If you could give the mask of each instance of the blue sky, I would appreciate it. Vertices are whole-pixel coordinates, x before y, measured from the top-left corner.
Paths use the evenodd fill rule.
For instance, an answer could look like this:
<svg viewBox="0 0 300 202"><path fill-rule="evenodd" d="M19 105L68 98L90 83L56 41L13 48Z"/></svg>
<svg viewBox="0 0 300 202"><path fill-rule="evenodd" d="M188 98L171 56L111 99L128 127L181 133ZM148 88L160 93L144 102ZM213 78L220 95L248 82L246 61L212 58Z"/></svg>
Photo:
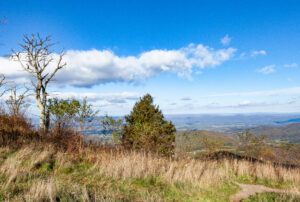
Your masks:
<svg viewBox="0 0 300 202"><path fill-rule="evenodd" d="M7 16L7 24L1 27L0 40L3 44L0 48L0 55L9 54L12 48L18 50L17 43L21 42L23 34L39 33L43 36L52 35L54 41L60 41L53 51L59 51L62 47L67 53L67 70L57 75L57 81L53 83L49 91L58 96L65 97L71 96L80 97L87 96L94 105L104 113L115 115L122 115L128 113L139 96L150 92L155 98L155 103L159 105L165 114L218 113L285 112L300 112L300 60L300 1L137 1L50 1L6 1L0 0L0 15ZM19 84L30 79L14 64L9 64L5 57L0 57L0 68L9 78Z"/></svg>

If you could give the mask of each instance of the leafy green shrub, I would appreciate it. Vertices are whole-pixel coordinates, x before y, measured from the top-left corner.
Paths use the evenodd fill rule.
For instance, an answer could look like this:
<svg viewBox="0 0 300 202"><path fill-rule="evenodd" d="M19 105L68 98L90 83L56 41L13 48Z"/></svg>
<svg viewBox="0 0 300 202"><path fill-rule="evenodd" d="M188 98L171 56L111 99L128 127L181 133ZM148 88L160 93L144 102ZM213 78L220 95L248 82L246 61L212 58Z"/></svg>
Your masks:
<svg viewBox="0 0 300 202"><path fill-rule="evenodd" d="M83 145L83 137L79 134L86 131L88 128L87 123L93 120L98 112L93 110L91 105L87 103L86 98L81 101L74 99L59 99L55 98L48 101L48 112L47 119L48 119L47 123L50 124L50 115L54 121L54 128L50 131L49 135L51 136L50 140L54 140L55 145L61 147L70 151L78 151ZM80 133L77 134L78 126L80 129Z"/></svg>
<svg viewBox="0 0 300 202"><path fill-rule="evenodd" d="M74 99L61 99L53 98L48 101L48 108L49 114L48 116L52 115L53 120L54 118L55 126L60 130L62 130L76 126L76 123L78 123L80 128L81 133L87 129L86 122L90 122L97 114L99 112L93 110L91 105L87 103L86 98L81 101L79 101L73 98Z"/></svg>
<svg viewBox="0 0 300 202"><path fill-rule="evenodd" d="M49 99L48 104L48 108L50 115L52 115L55 125L58 129L62 129L62 130L69 126L74 119L77 113L78 115L80 107L80 103L78 100L72 99L73 100L68 100L53 98L54 99Z"/></svg>

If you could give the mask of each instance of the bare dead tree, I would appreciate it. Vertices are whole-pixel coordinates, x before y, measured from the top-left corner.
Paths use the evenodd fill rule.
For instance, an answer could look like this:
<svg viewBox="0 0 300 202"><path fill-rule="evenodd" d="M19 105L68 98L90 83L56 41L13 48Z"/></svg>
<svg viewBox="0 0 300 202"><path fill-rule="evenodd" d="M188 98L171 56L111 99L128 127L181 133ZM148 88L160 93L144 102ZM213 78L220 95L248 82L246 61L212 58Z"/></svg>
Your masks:
<svg viewBox="0 0 300 202"><path fill-rule="evenodd" d="M6 78L4 74L0 74L0 90L1 88L0 93L0 97L2 97L7 91L6 85L7 83Z"/></svg>
<svg viewBox="0 0 300 202"><path fill-rule="evenodd" d="M15 86L10 89L11 95L10 95L8 100L6 100L6 104L8 105L10 112L13 116L17 116L21 115L21 111L25 104L25 98L29 97L31 95L27 93L31 90L30 89L25 87L25 90L24 90L20 92L20 88L18 88ZM19 91L20 93L17 92Z"/></svg>
<svg viewBox="0 0 300 202"><path fill-rule="evenodd" d="M18 52L13 51L11 58L19 62L24 70L36 79L32 83L35 93L35 97L40 113L40 128L41 132L46 132L48 128L47 129L46 122L46 113L47 97L48 95L46 90L49 83L57 72L59 70L66 66L66 63L61 60L63 60L64 52L62 51L58 56L57 60L54 59L54 53L49 50L56 43L51 43L51 37L49 36L43 38L38 34L33 34L29 35L24 35L23 43L19 44L22 50ZM49 74L49 68L51 63L55 63L54 70Z"/></svg>
<svg viewBox="0 0 300 202"><path fill-rule="evenodd" d="M6 80L6 78L4 74L0 73L0 90L1 88L0 93L0 97L2 97L5 93L7 90L7 88L5 88L7 83ZM0 25L2 25L6 24L6 18L4 15L1 20L0 18Z"/></svg>

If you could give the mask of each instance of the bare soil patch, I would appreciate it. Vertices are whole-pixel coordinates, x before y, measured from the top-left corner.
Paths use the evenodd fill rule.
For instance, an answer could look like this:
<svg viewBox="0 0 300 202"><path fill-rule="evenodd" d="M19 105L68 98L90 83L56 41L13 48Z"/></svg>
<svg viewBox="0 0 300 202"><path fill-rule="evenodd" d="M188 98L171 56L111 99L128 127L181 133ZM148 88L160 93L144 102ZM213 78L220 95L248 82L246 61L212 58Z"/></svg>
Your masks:
<svg viewBox="0 0 300 202"><path fill-rule="evenodd" d="M241 190L235 194L231 196L230 201L233 202L239 202L253 195L254 195L265 192L285 193L298 194L300 193L294 191L286 190L271 188L261 185L244 184L235 182L235 183L241 187Z"/></svg>

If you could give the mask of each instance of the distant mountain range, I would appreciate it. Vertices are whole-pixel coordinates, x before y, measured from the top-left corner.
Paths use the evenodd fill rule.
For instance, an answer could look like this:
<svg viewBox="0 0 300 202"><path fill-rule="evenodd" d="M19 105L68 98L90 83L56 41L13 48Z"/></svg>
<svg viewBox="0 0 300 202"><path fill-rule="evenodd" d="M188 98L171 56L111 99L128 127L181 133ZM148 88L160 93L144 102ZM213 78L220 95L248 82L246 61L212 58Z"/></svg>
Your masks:
<svg viewBox="0 0 300 202"><path fill-rule="evenodd" d="M296 119L291 119L284 121L276 121L275 123L279 124L283 124L296 123L300 123L300 118L294 118Z"/></svg>
<svg viewBox="0 0 300 202"><path fill-rule="evenodd" d="M166 115L167 119L172 121L175 125L178 130L208 130L220 132L225 133L231 133L230 131L234 128L244 129L259 126L265 125L272 126L279 126L285 124L300 122L300 113L288 114L279 114L281 113L267 114L262 113L260 114L226 114L222 115L218 114L205 114L183 115Z"/></svg>
<svg viewBox="0 0 300 202"><path fill-rule="evenodd" d="M185 130L191 130L195 131L200 130L206 130L236 136L237 133L245 131L248 127L254 135L263 135L272 140L283 141L295 143L300 143L300 114L244 114L222 115L218 115L204 114L202 115L167 115L166 118L170 120L174 123L178 131Z"/></svg>

